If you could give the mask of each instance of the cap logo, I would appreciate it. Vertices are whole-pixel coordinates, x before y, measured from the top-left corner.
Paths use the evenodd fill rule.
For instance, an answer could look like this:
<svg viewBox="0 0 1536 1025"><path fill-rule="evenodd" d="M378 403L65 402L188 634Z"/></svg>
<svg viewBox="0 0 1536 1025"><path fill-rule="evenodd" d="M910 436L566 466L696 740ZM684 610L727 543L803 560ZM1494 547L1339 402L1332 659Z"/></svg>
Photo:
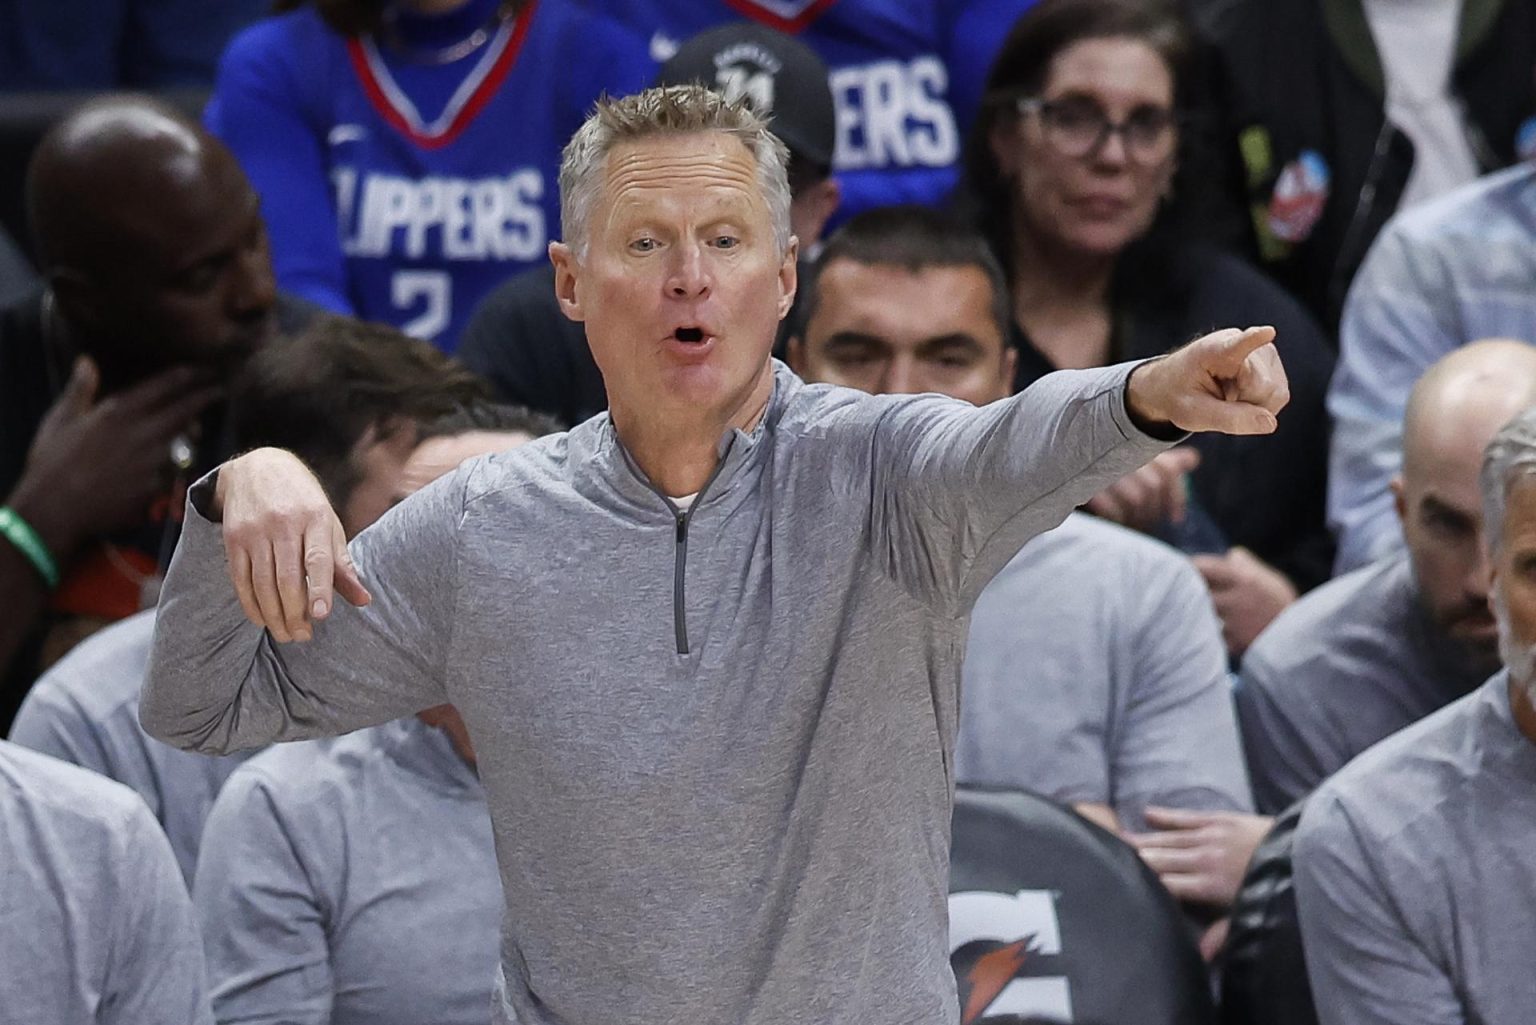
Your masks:
<svg viewBox="0 0 1536 1025"><path fill-rule="evenodd" d="M783 65L774 54L750 41L730 46L714 56L717 89L729 103L744 102L759 114L767 115L773 111L775 96L775 76Z"/></svg>

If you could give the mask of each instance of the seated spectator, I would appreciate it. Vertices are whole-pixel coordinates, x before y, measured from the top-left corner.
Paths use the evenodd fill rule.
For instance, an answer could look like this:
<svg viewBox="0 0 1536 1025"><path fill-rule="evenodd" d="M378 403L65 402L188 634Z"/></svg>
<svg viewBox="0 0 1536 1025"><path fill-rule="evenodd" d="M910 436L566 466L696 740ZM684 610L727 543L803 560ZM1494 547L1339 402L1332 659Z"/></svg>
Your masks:
<svg viewBox="0 0 1536 1025"><path fill-rule="evenodd" d="M46 289L0 310L0 515L0 604L8 611L0 626L0 729L4 728L38 670L91 630L149 605L177 535L183 483L229 454L219 395L247 357L280 329L292 329L304 319L305 309L279 299L274 286L256 197L229 151L181 114L145 98L110 97L86 105L51 130L35 152L28 178L28 204Z"/></svg>
<svg viewBox="0 0 1536 1025"><path fill-rule="evenodd" d="M649 39L651 57L658 64L674 56L680 42L727 23L750 21L796 38L816 52L831 70L831 88L836 104L834 169L842 198L838 218L893 203L942 203L956 183L960 138L950 100L951 70L945 65L955 4L878 0L582 0L587 7Z"/></svg>
<svg viewBox="0 0 1536 1025"><path fill-rule="evenodd" d="M86 4L29 2L0 4L0 92L29 90L48 91L104 91L118 89L206 88L212 84L217 59L233 33L268 11L268 0L158 0L149 4L132 0L94 0Z"/></svg>
<svg viewBox="0 0 1536 1025"><path fill-rule="evenodd" d="M585 13L581 4L502 0L408 0L387 4L369 0L284 0L285 13L243 31L224 54L207 123L236 153L262 197L281 286L332 310L390 324L452 352L474 306L510 273L544 263L558 218L557 171L561 150L600 93L624 94L643 85L652 71L641 40Z"/></svg>
<svg viewBox="0 0 1536 1025"><path fill-rule="evenodd" d="M1295 842L1295 881L1306 960L1321 1025L1436 1025L1526 1022L1536 997L1536 981L1530 969L1529 903L1536 890L1536 854L1532 851L1530 823L1536 818L1536 598L1531 567L1536 563L1536 411L1528 411L1498 432L1488 449L1482 473L1483 522L1492 570L1492 601L1498 625L1499 648L1507 669L1472 693L1377 745L1350 763L1308 799Z"/></svg>
<svg viewBox="0 0 1536 1025"><path fill-rule="evenodd" d="M1536 167L1529 163L1486 178L1393 220L1384 229L1359 270L1344 309L1339 367L1328 396L1328 409L1339 429L1333 434L1328 505L1330 523L1339 539L1337 572L1347 572L1402 547L1402 534L1389 484L1400 467L1402 414L1411 388L1430 365L1453 350L1478 339L1504 337L1536 342Z"/></svg>
<svg viewBox="0 0 1536 1025"><path fill-rule="evenodd" d="M1215 53L1214 95L1219 101L1216 128L1231 174L1213 190L1227 198L1226 223L1247 252L1308 307L1331 334L1337 328L1348 287L1378 232L1392 215L1532 155L1536 94L1536 4L1528 0L1446 0L1422 4L1363 0L1342 5L1322 0L1197 0L1191 6ZM1505 328L1478 329L1464 340L1509 333ZM1397 425L1401 402L1389 420Z"/></svg>
<svg viewBox="0 0 1536 1025"><path fill-rule="evenodd" d="M1273 815L1301 798L1369 746L1471 691L1499 667L1494 620L1488 604L1488 583L1477 476L1484 448L1502 425L1536 401L1536 347L1513 341L1484 341L1464 347L1438 361L1415 385L1405 414L1403 467L1391 486L1408 547L1320 587L1281 615L1245 656L1237 699L1246 755L1259 809Z"/></svg>
<svg viewBox="0 0 1536 1025"><path fill-rule="evenodd" d="M1113 486L1088 504L1099 515L1162 537L1193 555L1212 592L1230 652L1237 656L1296 594L1326 580L1333 555L1323 516L1328 429L1322 400L1333 356L1314 323L1298 305L1265 277L1232 257L1188 242L1159 215L1180 161L1180 116L1188 101L1189 47L1185 27L1171 5L1113 0L1042 0L1018 21L991 70L984 104L967 148L967 207L1009 274L1019 389L1055 369L1090 367L1167 352L1215 323L1271 323L1290 382L1291 403L1273 438L1193 439ZM1187 182L1183 189L1209 188L1210 182Z"/></svg>
<svg viewBox="0 0 1536 1025"><path fill-rule="evenodd" d="M501 897L491 825L470 739L457 712L446 704L409 719L360 731L330 744L281 745L251 760L232 776L212 809L197 869L194 896L205 939L214 1012L218 1021L278 1025L485 1025L497 962ZM514 448L544 430L522 410L494 407L455 415L429 427L394 483L401 498L472 457Z"/></svg>
<svg viewBox="0 0 1536 1025"><path fill-rule="evenodd" d="M657 84L704 83L733 101L740 100L771 119L772 130L788 147L792 231L799 240L802 265L820 245L821 233L839 202L838 184L830 175L835 139L835 112L825 64L807 46L792 37L759 25L734 23L704 32L686 42L661 68ZM607 396L582 325L565 317L555 296L554 268L549 263L516 276L495 290L473 314L457 351L460 359L491 382L500 400L545 412L567 424L579 423L607 408Z"/></svg>
<svg viewBox="0 0 1536 1025"><path fill-rule="evenodd" d="M17 1025L93 1023L97 1025L207 1025L212 1022L205 987L203 958L193 912L166 840L139 798L124 786L0 740L0 977L0 1020Z"/></svg>
<svg viewBox="0 0 1536 1025"><path fill-rule="evenodd" d="M396 481L417 440L417 425L476 397L481 385L430 347L383 327L325 316L291 341L270 345L250 361L235 392L231 414L231 441L238 451L271 445L296 451L314 469L341 512L343 529L352 537L380 516L394 502ZM141 794L169 837L183 872L190 881L205 818L220 787L247 755L212 757L180 751L146 736L138 722L138 704L153 637L154 611L146 611L104 630L74 650L40 679L19 711L10 736L17 742L95 771L127 785ZM349 396L338 412L335 395Z"/></svg>
<svg viewBox="0 0 1536 1025"><path fill-rule="evenodd" d="M1218 625L1198 573L1172 548L1119 527L1076 513L1061 526L1029 543L981 593L972 616L964 667L956 773L963 782L1025 788L1066 803L1111 829L1143 829L1146 808L1160 805L1242 811L1250 806ZM1007 298L1001 272L982 238L921 207L872 211L854 218L832 238L804 283L803 326L789 342L792 365L807 379L879 393L938 392L979 405L1010 395L1015 352L1006 346Z"/></svg>

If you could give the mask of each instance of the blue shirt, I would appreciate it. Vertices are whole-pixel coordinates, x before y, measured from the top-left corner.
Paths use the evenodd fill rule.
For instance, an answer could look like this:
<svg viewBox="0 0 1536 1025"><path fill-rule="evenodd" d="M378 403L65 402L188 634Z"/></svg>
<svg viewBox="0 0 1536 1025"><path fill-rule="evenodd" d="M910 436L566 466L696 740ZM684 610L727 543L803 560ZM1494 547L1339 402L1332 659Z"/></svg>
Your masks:
<svg viewBox="0 0 1536 1025"><path fill-rule="evenodd" d="M235 152L263 200L277 276L282 287L336 311L391 324L451 351L477 302L507 276L547 260L547 243L559 235L558 166L562 149L602 91L623 94L645 85L653 71L639 40L558 0L540 0L494 31L485 44L448 65L414 63L372 37L346 38L329 29L311 6L268 20L238 36L224 58L207 123ZM426 50L490 26L498 0L472 0L467 6L437 19L403 19L399 32Z"/></svg>
<svg viewBox="0 0 1536 1025"><path fill-rule="evenodd" d="M836 221L878 206L910 202L933 204L942 201L956 184L961 141L949 99L950 74L946 61L951 13L947 5L926 0L583 0L586 6L649 37L653 72L688 38L720 24L749 19L795 36L817 53L828 66L836 113L837 130L834 169L843 194Z"/></svg>
<svg viewBox="0 0 1536 1025"><path fill-rule="evenodd" d="M1341 324L1340 357L1327 399L1333 425L1328 504L1329 523L1338 537L1337 572L1356 568L1403 544L1389 484L1401 465L1401 424L1411 387L1431 364L1462 345L1485 338L1516 338L1536 343L1536 167L1526 164L1495 173L1393 218L1378 236L1349 291Z"/></svg>

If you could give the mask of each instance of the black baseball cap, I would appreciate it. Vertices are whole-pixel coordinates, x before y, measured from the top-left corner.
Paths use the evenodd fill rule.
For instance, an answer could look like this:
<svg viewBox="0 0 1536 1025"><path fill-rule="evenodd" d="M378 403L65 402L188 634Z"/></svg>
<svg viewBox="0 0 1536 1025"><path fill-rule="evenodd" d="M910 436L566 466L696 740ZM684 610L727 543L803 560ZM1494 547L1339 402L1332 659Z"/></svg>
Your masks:
<svg viewBox="0 0 1536 1025"><path fill-rule="evenodd" d="M723 94L730 101L744 100L760 115L769 118L771 128L792 153L825 172L831 168L836 136L834 104L826 65L816 53L795 38L761 25L750 23L732 23L704 31L686 40L660 70L656 85L700 83Z"/></svg>

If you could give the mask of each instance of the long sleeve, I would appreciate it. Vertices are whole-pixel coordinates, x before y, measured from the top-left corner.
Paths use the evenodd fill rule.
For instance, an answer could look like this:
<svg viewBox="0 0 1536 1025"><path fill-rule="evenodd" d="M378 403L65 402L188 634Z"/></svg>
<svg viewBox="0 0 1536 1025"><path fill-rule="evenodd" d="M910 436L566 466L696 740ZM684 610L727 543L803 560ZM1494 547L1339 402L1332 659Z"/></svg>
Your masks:
<svg viewBox="0 0 1536 1025"><path fill-rule="evenodd" d="M305 106L298 80L302 75L325 74L323 67L303 67L304 55L292 53L293 44L277 31L280 23L269 20L237 36L224 55L206 115L207 126L231 148L261 199L279 287L338 313L354 312L324 147L329 126Z"/></svg>
<svg viewBox="0 0 1536 1025"><path fill-rule="evenodd" d="M314 850L300 851L267 790L262 774L250 770L233 775L210 814L198 862L193 894L205 950L211 999L218 1022L245 1025L327 1025L331 1019L334 986L325 910L310 877L314 868L304 861Z"/></svg>
<svg viewBox="0 0 1536 1025"><path fill-rule="evenodd" d="M1415 382L1431 364L1464 342L1449 319L1454 313L1434 251L1413 246L1404 233L1389 225L1377 240L1349 292L1340 329L1340 359L1327 398L1334 425L1330 460L1329 521L1339 539L1336 571L1341 573L1366 564L1402 543L1389 483L1401 466L1401 423L1408 396Z"/></svg>
<svg viewBox="0 0 1536 1025"><path fill-rule="evenodd" d="M433 483L396 507L352 542L351 556L374 601L359 610L338 597L330 617L316 625L312 641L281 645L244 617L227 572L221 529L198 512L198 503L215 485L213 474L196 484L189 497L183 535L162 589L153 648L140 706L141 723L152 736L187 750L218 753L341 733L398 718L447 701L444 669L454 623L456 544L467 476L458 471Z"/></svg>
<svg viewBox="0 0 1536 1025"><path fill-rule="evenodd" d="M1131 422L1124 399L1132 364L1096 370L1059 372L1045 377L1019 395L978 409L957 401L930 397L892 401L867 441L872 479L872 536L887 570L910 589L956 614L967 613L983 587L1030 538L1059 524L1072 510L1125 473L1141 465L1171 443L1146 436Z"/></svg>
<svg viewBox="0 0 1536 1025"><path fill-rule="evenodd" d="M1110 751L1114 806L1123 823L1138 823L1147 804L1206 810L1251 811L1252 801L1239 740L1219 623L1202 580L1187 561L1179 560L1175 571L1153 581L1132 599L1143 608L1135 650L1132 691Z"/></svg>
<svg viewBox="0 0 1536 1025"><path fill-rule="evenodd" d="M1322 792L1310 800L1298 829L1294 855L1295 885L1307 968L1321 1025L1463 1025L1464 1017L1453 981L1416 940L1383 880L1379 844L1360 834L1345 807L1330 793Z"/></svg>
<svg viewBox="0 0 1536 1025"><path fill-rule="evenodd" d="M127 821L115 866L119 874L118 913L113 922L106 984L97 1021L100 1025L211 1025L212 1019L205 987L204 967L194 915L181 873L164 834L146 809L139 805Z"/></svg>

